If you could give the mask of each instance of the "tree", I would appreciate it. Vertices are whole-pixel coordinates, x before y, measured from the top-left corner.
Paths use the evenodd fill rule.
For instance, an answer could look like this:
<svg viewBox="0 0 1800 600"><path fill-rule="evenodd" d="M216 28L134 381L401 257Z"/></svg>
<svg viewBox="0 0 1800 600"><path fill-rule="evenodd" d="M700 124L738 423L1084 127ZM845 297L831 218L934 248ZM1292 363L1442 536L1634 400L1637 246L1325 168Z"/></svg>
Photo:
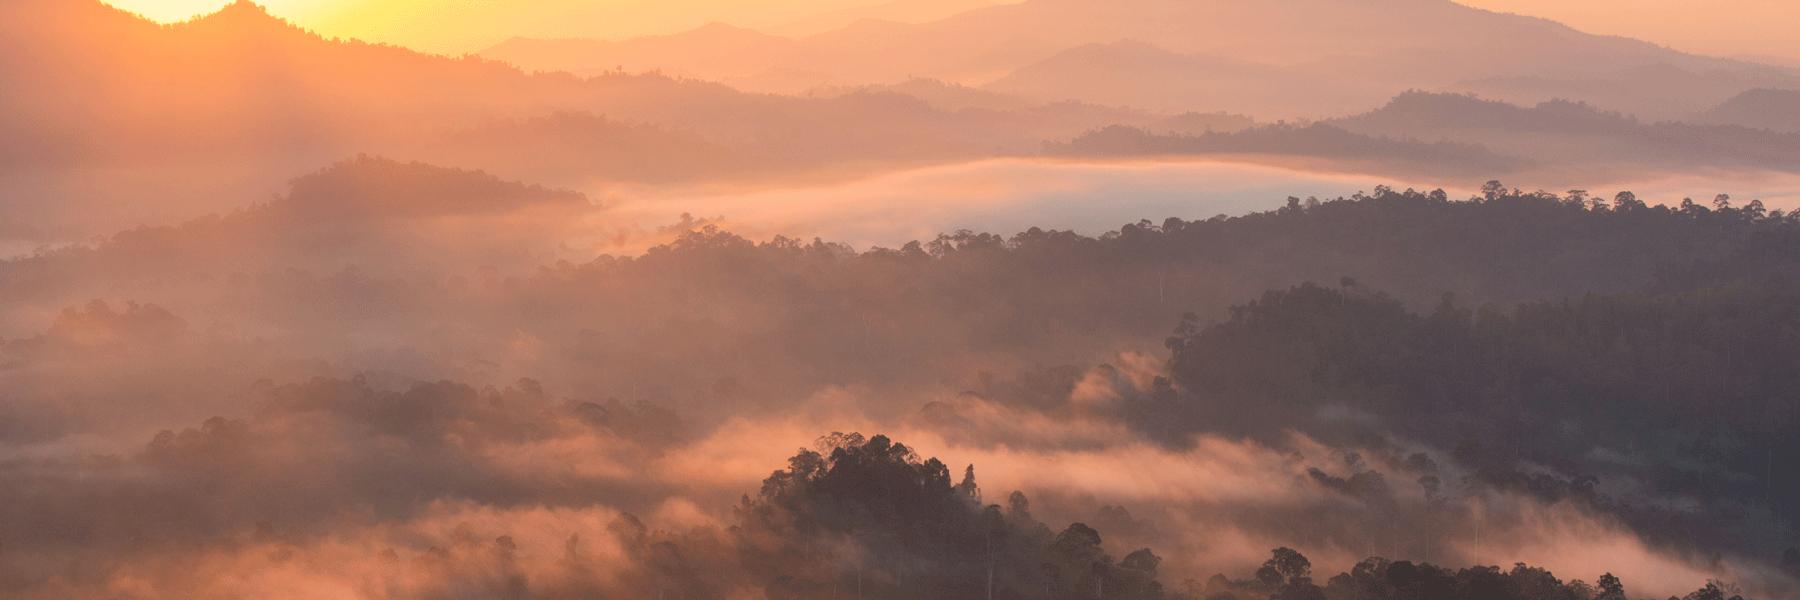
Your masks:
<svg viewBox="0 0 1800 600"><path fill-rule="evenodd" d="M920 458L909 447L879 435L835 434L820 439L819 451L803 450L790 460L788 469L770 474L757 498L743 501L734 534L745 570L760 577L769 596L810 600L833 597L833 590L854 586L866 600L937 597L966 599L1040 597L1045 590L1055 591L1058 598L1086 600L1102 593L1109 599L1153 600L1161 597L1161 586L1155 581L1158 558L1147 549L1135 553L1121 566L1102 548L1100 532L1080 522L1055 535L1031 518L1025 495L1015 492L1009 499L1010 510L979 504L973 465L965 468L961 483L952 485L948 469L937 458Z"/></svg>
<svg viewBox="0 0 1800 600"><path fill-rule="evenodd" d="M970 464L965 469L962 479L956 488L958 492L974 503L979 504L981 500L980 490L978 485L975 480L975 472L974 465Z"/></svg>
<svg viewBox="0 0 1800 600"><path fill-rule="evenodd" d="M1627 600L1623 584L1619 578L1609 572L1599 577L1596 584L1598 593L1593 600Z"/></svg>
<svg viewBox="0 0 1800 600"><path fill-rule="evenodd" d="M1490 180L1481 187L1482 198L1489 202L1495 201L1507 195L1507 188L1503 183L1497 180Z"/></svg>
<svg viewBox="0 0 1800 600"><path fill-rule="evenodd" d="M1628 191L1622 191L1615 195L1613 206L1614 210L1620 212L1640 209L1646 207L1646 204L1635 195L1635 193Z"/></svg>
<svg viewBox="0 0 1800 600"><path fill-rule="evenodd" d="M1711 210L1693 201L1693 198L1684 198L1679 206L1679 213L1691 217L1697 217L1709 214Z"/></svg>
<svg viewBox="0 0 1800 600"><path fill-rule="evenodd" d="M1083 523L1074 523L1057 535L1047 551L1048 563L1061 596L1069 598L1087 598L1102 593L1106 568L1110 566L1110 559L1101 547L1101 537L1097 531Z"/></svg>
<svg viewBox="0 0 1800 600"><path fill-rule="evenodd" d="M1256 573L1257 580L1271 587L1283 587L1296 581L1310 577L1311 563L1305 556L1290 548L1281 547L1272 551L1272 555Z"/></svg>
<svg viewBox="0 0 1800 600"><path fill-rule="evenodd" d="M1726 600L1726 596L1724 590L1715 582L1708 582L1705 586L1685 596L1682 600Z"/></svg>
<svg viewBox="0 0 1800 600"><path fill-rule="evenodd" d="M1745 216L1751 219L1761 219L1767 216L1768 213L1764 204L1760 199L1752 199L1742 210Z"/></svg>
<svg viewBox="0 0 1800 600"><path fill-rule="evenodd" d="M1113 571L1113 577L1119 582L1115 587L1117 594L1108 598L1143 599L1158 598L1162 596L1162 586L1157 580L1157 570L1163 560L1146 547L1132 552L1124 557Z"/></svg>
<svg viewBox="0 0 1800 600"><path fill-rule="evenodd" d="M1032 517L1030 511L1030 503L1027 497L1023 492L1015 490L1009 495L1008 500L1007 514L1009 518L1016 522L1032 522Z"/></svg>
<svg viewBox="0 0 1800 600"><path fill-rule="evenodd" d="M1572 189L1567 191L1563 199L1563 203L1568 206L1583 208L1587 206L1588 191L1584 189Z"/></svg>

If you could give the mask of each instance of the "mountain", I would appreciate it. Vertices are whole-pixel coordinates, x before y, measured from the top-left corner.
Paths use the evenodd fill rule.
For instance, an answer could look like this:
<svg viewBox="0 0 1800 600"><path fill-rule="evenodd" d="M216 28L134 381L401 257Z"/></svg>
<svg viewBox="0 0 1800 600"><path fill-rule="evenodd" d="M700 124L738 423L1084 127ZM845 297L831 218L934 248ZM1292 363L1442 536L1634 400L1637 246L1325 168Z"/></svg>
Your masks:
<svg viewBox="0 0 1800 600"><path fill-rule="evenodd" d="M1557 100L1526 107L1469 95L1414 91L1401 94L1377 109L1352 116L1296 125L1287 122L1261 125L1229 114L1201 115L1155 122L1143 127L1114 126L1087 132L1067 142L1046 145L1049 154L1097 158L1222 157L1350 172L1473 180L1500 177L1537 182L1541 185L1582 185L1581 180L1629 178L1706 169L1800 173L1800 134L1730 125L1648 121L1583 103ZM1184 128L1176 126L1184 120L1197 122Z"/></svg>
<svg viewBox="0 0 1800 600"><path fill-rule="evenodd" d="M1610 72L1575 75L1544 75L1530 74L1472 79L1447 86L1444 90L1470 93L1515 103L1531 104L1551 99L1571 99L1621 110L1649 119L1688 119L1721 103L1742 92L1762 88L1800 88L1800 70L1743 63L1726 63L1712 66L1655 62L1625 68Z"/></svg>
<svg viewBox="0 0 1800 600"><path fill-rule="evenodd" d="M792 92L818 85L884 84L922 76L959 84L1039 91L1038 101L1073 99L1139 106L1177 106L1182 110L1240 110L1265 99L1325 93L1336 97L1256 112L1259 117L1326 116L1353 112L1405 89L1507 92L1508 101L1535 102L1560 97L1597 102L1655 118L1688 113L1695 98L1722 93L1713 103L1754 85L1796 78L1795 70L1686 54L1636 40L1587 34L1548 20L1475 9L1446 0L1282 0L1252 3L1223 0L1030 0L974 9L944 19L918 24L873 20L858 21L832 31L795 39L792 53L766 56L763 72L783 74L782 86ZM1138 80L1127 91L1080 85L1099 64L1128 73L1202 75L1220 60L1193 57L1227 57L1232 62L1267 65L1261 74L1249 72L1217 89L1167 89ZM1622 102L1606 90L1584 84L1596 80L1627 80L1632 90L1704 90L1636 94ZM742 62L696 74L722 80L747 69ZM1281 109L1310 111L1307 115L1282 114ZM677 64L681 53L672 53L667 64ZM585 71L612 65L604 63L588 65Z"/></svg>
<svg viewBox="0 0 1800 600"><path fill-rule="evenodd" d="M93 0L17 0L0 6L0 121L1 208L11 217L0 222L0 245L30 247L233 208L241 198L265 196L292 173L361 153L487 169L497 174L563 186L591 185L597 181L666 183L726 178L769 180L824 173L857 172L882 166L1033 153L1045 140L1112 123L1148 121L1149 116L1025 102L970 111L943 109L897 91L871 89L819 97L783 97L743 92L718 84L660 74L609 73L588 77L559 73L529 73L497 60L435 56L391 46L322 38L245 1L188 22L162 26ZM713 42L712 51L728 54L775 38L717 25L677 41L644 41L623 46L641 52ZM695 62L713 64L705 53L695 53Z"/></svg>
<svg viewBox="0 0 1800 600"><path fill-rule="evenodd" d="M1607 168L1646 171L1658 169L1742 168L1800 172L1800 134L1782 133L1737 126L1645 121L1622 113L1605 111L1588 104L1558 100L1527 107L1460 94L1408 92L1376 110L1329 123L1360 134L1424 140L1455 140L1479 144L1502 154L1523 157L1565 169L1589 168L1599 172Z"/></svg>
<svg viewBox="0 0 1800 600"><path fill-rule="evenodd" d="M1688 69L1755 67L1747 63L1684 54L1637 40L1586 34L1548 20L1480 10L1445 0L1284 0L1250 3L1215 0L1129 0L1103 3L1078 0L1033 0L1019 4L981 9L921 27L936 34L998 47L1022 44L1024 40L1054 40L1062 46L1134 40L1182 54L1230 56L1243 61L1291 66L1357 67L1344 76L1450 81L1505 74L1569 75L1614 72L1635 66L1665 64Z"/></svg>
<svg viewBox="0 0 1800 600"><path fill-rule="evenodd" d="M286 22L243 0L216 13L179 24L161 26L93 0L19 0L0 8L0 41L8 51L0 64L0 79L10 87L0 125L29 139L10 148L34 147L14 160L89 164L110 159L131 162L152 154L158 160L309 151L335 156L305 161L308 166L360 151L408 154L428 150L469 130L563 114L583 114L623 124L660 126L688 147L693 137L728 148L759 144L758 152L798 160L924 158L1034 149L1045 137L1040 129L1068 130L1071 118L1086 127L1147 118L1122 111L1039 110L1039 103L1012 100L974 89L924 83L896 87L860 88L814 97L785 97L741 92L723 85L658 73L626 74L613 66L597 77L528 72L496 60L434 56L396 47L324 38ZM610 45L646 56L683 48L694 63L719 64L712 57L759 45L782 46L780 38L715 24L685 35ZM942 109L912 95L947 101Z"/></svg>
<svg viewBox="0 0 1800 600"><path fill-rule="evenodd" d="M1769 68L1679 54L1631 40L1588 36L1546 21L1488 13L1437 0L1289 0L1260 4L1131 0L1109 3L1044 0L986 7L923 25L867 20L827 33L792 40L716 24L680 35L595 45L601 56L635 56L632 68L674 64L662 73L623 74L614 61L601 74L533 73L487 58L433 56L391 46L322 38L244 1L188 22L162 26L92 0L16 0L0 7L0 133L13 143L1 145L0 247L26 248L234 208L241 199L267 195L291 173L360 153L489 170L498 176L574 188L613 183L779 182L866 174L903 166L1039 154L1046 145L1114 125L1189 136L1242 131L1258 120L1355 114L1403 89L1451 89L1474 74L1540 73L1542 77L1604 81L1608 72L1640 73L1633 82L1687 90L1678 83L1693 73L1772 73ZM1413 165L1438 141L1479 144L1502 156L1564 156L1573 166L1609 161L1623 169L1688 169L1698 165L1791 169L1794 144L1781 134L1713 124L1686 126L1638 121L1601 133L1527 129L1487 130L1449 119L1438 131L1367 115L1333 125L1354 134L1422 142L1390 152ZM679 66L795 87L809 81L867 81L788 96L747 92L719 83L669 75ZM1325 145L1340 155L1345 137L1328 130L1269 131L1206 150L1225 153L1246 143L1265 149ZM1163 123L1166 116L1223 112L1252 119L1235 123ZM1471 44L1456 37L1468 29L1491 32L1492 43ZM1417 34L1394 30L1394 19L1416 22ZM1535 109L1528 121L1557 116Z"/></svg>
<svg viewBox="0 0 1800 600"><path fill-rule="evenodd" d="M1753 128L1795 133L1800 133L1800 90L1790 89L1770 89L1760 88L1747 91L1735 96L1702 114L1697 120L1708 123L1735 125Z"/></svg>
<svg viewBox="0 0 1800 600"><path fill-rule="evenodd" d="M835 96L863 92L890 92L912 96L940 108L953 111L969 109L978 109L1002 111L1031 108L1034 103L1012 95L933 79L913 78L899 83L882 85L830 86L812 89L806 93L811 96Z"/></svg>
<svg viewBox="0 0 1800 600"><path fill-rule="evenodd" d="M1 126L33 136L15 147L68 146L64 152L32 152L15 159L90 164L104 160L216 158L221 155L323 153L328 160L359 151L406 154L428 152L447 139L497 123L576 113L623 123L652 125L727 148L754 145L765 155L800 161L932 157L1035 147L1042 140L1029 119L974 121L895 92L871 91L815 98L780 97L742 92L717 84L659 74L608 73L588 78L561 73L530 74L496 60L432 56L390 46L327 39L288 24L249 2L239 2L209 16L164 27L89 0L23 0L9 5L1 33L15 50L0 76L11 88ZM716 26L702 31L725 47L767 37ZM26 26L49 19L57 27Z"/></svg>
<svg viewBox="0 0 1800 600"><path fill-rule="evenodd" d="M1476 132L1558 133L1579 134L1623 134L1642 126L1637 120L1619 113L1609 113L1588 105L1568 102L1549 102L1533 107L1523 107L1470 95L1418 92L1402 93L1377 110L1335 121L1341 125L1361 130L1416 137L1427 137Z"/></svg>
<svg viewBox="0 0 1800 600"><path fill-rule="evenodd" d="M1221 112L1200 113L1196 112L1186 112L1158 120L1150 126L1151 130L1183 135L1197 135L1207 133L1230 133L1240 131L1253 127L1258 124L1254 119L1240 114Z"/></svg>
<svg viewBox="0 0 1800 600"><path fill-rule="evenodd" d="M214 14L163 27L91 0L24 0L6 7L4 37L19 50L0 74L13 90L7 122L32 124L43 136L82 144L66 150L72 160L90 161L98 155L118 158L149 147L164 157L236 147L281 151L337 145L340 140L409 136L451 117L500 116L528 109L587 107L616 88L648 83L669 94L684 86L673 82L581 81L570 78L531 77L499 62L434 57L395 47L325 39L280 20L248 1L235 3Z"/></svg>
<svg viewBox="0 0 1800 600"><path fill-rule="evenodd" d="M1527 163L1525 159L1500 155L1480 145L1444 141L1430 142L1374 136L1350 131L1324 122L1302 126L1275 124L1228 132L1219 131L1196 134L1161 134L1141 129L1119 126L1089 132L1065 144L1048 145L1048 154L1087 158L1138 158L1225 157L1299 166L1331 171L1401 174L1408 176L1477 178L1515 172Z"/></svg>
<svg viewBox="0 0 1800 600"><path fill-rule="evenodd" d="M605 114L619 120L703 127L721 105L750 105L748 113L788 110L717 85L652 76L532 76L497 61L427 55L396 47L327 39L283 21L250 2L237 2L211 15L163 26L94 0L17 0L0 5L0 102L0 200L0 244L17 247L82 239L105 231L166 222L236 207L245 198L265 197L293 173L359 153L433 159L457 153L449 138L490 123L570 112ZM503 172L538 163L522 151L496 163L475 165ZM753 137L733 119L721 117L711 122L727 133ZM567 173L548 182L573 181Z"/></svg>

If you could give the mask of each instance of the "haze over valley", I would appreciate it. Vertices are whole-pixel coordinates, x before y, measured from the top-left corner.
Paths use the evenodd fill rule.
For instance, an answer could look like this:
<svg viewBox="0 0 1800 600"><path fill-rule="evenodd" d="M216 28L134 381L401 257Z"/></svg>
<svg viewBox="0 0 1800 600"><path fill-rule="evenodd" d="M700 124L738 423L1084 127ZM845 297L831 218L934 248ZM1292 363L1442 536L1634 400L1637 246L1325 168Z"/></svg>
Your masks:
<svg viewBox="0 0 1800 600"><path fill-rule="evenodd" d="M9 0L0 9L0 598L463 598L1245 600L1787 600L1800 591L1800 436L1800 71L1789 62L1687 41L1635 39L1445 0L950 0L639 3L560 0L451 6L420 0L253 4ZM1717 7L1747 22L1761 9Z"/></svg>

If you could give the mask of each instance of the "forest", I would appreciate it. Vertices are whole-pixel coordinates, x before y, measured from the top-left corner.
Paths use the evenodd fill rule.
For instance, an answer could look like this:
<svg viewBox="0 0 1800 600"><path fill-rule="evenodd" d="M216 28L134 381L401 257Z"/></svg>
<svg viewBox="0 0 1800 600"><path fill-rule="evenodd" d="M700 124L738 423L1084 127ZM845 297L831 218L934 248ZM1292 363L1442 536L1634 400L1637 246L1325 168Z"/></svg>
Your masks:
<svg viewBox="0 0 1800 600"><path fill-rule="evenodd" d="M1009 236L962 231L889 250L783 238L760 243L702 224L639 256L609 256L506 274L445 270L444 262L534 260L467 244L437 251L419 232L469 219L555 220L582 206L580 196L477 174L364 158L297 180L290 195L243 212L143 230L0 263L15 306L65 306L49 329L0 344L16 397L1 435L27 445L125 431L131 414L88 409L113 388L139 389L147 412L184 415L192 425L143 434L137 446L83 457L21 456L2 463L0 538L34 553L8 555L0 583L31 597L68 596L153 572L156 588L230 594L231 586L332 585L409 596L579 597L655 589L672 598L726 598L747 590L789 598L979 598L1773 598L1800 569L1792 511L1800 486L1781 469L1800 453L1794 441L1800 219L1750 200L1649 204L1630 194L1522 192L1493 181L1472 198L1386 188L1239 216L1130 224L1101 236L1032 229ZM1590 545L1629 562L1569 558L1547 567L1481 562L1489 545L1526 554L1558 544ZM429 378L339 369L306 356L379 356ZM890 432L969 459L943 462L884 436L833 434L794 454L794 442L855 429ZM347 559L361 565L348 580L318 569ZM535 521L578 531L550 536L516 528ZM277 579L219 579L218 571L245 568ZM63 564L56 581L31 583L41 564ZM387 258L345 268L331 252ZM158 569L164 555L200 565L189 571ZM340 336L324 322L363 323L358 336ZM1686 560L1731 566L1719 581ZM124 290L139 302L79 301Z"/></svg>
<svg viewBox="0 0 1800 600"><path fill-rule="evenodd" d="M1447 0L0 0L0 598L24 600L1800 600L1800 189L1800 43L1780 25L1800 21L1800 6L1782 2Z"/></svg>
<svg viewBox="0 0 1800 600"><path fill-rule="evenodd" d="M627 543L638 588L683 598L714 598L732 576L762 579L769 598L949 598L1158 599L1385 600L1447 598L1491 600L1620 600L1628 598L1623 580L1607 572L1590 583L1577 578L1565 581L1546 570L1521 563L1508 567L1480 566L1457 569L1370 556L1343 573L1315 578L1310 559L1289 547L1276 548L1254 573L1237 579L1220 574L1170 585L1158 580L1159 557L1149 548L1136 549L1117 559L1102 546L1102 533L1079 521L1056 530L1032 516L1029 498L1015 490L1000 504L985 504L971 464L954 484L948 466L935 458L921 459L911 448L882 436L834 433L790 458L788 467L770 474L755 497L745 496L736 510L737 522L728 530L675 534L651 530L628 514L611 525ZM1680 600L1742 599L1732 586L1709 581ZM707 564L708 560L726 560L732 567Z"/></svg>

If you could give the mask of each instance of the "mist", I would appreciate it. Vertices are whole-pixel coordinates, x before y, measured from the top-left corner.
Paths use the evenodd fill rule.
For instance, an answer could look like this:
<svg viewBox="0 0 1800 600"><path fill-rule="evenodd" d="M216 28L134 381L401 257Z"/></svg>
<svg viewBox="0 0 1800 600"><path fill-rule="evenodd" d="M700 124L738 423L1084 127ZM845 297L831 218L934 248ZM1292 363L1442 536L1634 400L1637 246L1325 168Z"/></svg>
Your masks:
<svg viewBox="0 0 1800 600"><path fill-rule="evenodd" d="M326 17L238 1L213 13L156 22L93 0L18 0L1 8L0 145L0 596L23 598L501 598L1235 600L1783 600L1800 588L1800 484L1782 469L1800 458L1795 348L1800 348L1800 136L1791 67L1702 55L1443 1L1192 3L1169 0L775 4L684 7L730 21L704 25L669 10L569 2L564 16L618 17L604 27L544 22L543 6L488 5L408 35L446 45L506 31L477 54L449 56L342 36Z"/></svg>

